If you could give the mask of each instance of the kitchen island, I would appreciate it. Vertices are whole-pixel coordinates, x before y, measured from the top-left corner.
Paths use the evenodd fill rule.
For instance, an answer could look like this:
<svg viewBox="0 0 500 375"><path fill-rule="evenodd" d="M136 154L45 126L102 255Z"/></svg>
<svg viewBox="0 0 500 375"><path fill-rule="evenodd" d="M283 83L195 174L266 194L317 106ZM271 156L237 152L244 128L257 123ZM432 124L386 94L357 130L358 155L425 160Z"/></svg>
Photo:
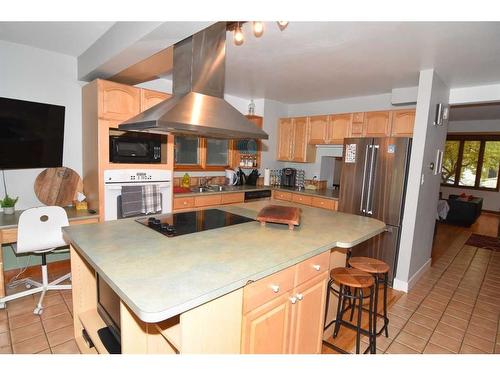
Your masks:
<svg viewBox="0 0 500 375"><path fill-rule="evenodd" d="M121 349L123 353L219 353L266 352L265 345L259 342L259 322L266 321L266 330L282 336L282 343L269 352L305 352L293 345L299 311L287 305L296 303L297 288L310 283L316 297L316 332L324 315L324 299L332 248L349 248L382 232L386 224L370 218L329 211L287 202L271 201L257 201L249 203L218 207L222 210L252 218L267 204L278 204L296 206L302 208L301 225L291 232L286 225L269 224L265 227L254 221L227 227L170 238L153 231L131 219L127 219L64 229L65 236L71 244L75 335L81 351L105 353L106 349L94 331L105 326L96 309L96 272L120 298ZM82 338L84 328L96 347L88 349ZM259 312L269 309L268 303L277 308L268 311L281 312L270 319ZM321 342L320 334L314 340L315 353Z"/></svg>

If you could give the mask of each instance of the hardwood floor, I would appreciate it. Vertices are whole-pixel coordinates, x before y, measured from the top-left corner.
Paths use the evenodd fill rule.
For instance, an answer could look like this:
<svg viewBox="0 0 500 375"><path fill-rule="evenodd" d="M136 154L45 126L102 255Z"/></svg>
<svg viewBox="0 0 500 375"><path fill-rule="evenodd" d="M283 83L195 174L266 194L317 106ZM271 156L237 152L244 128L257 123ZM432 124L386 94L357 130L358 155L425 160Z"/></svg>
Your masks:
<svg viewBox="0 0 500 375"><path fill-rule="evenodd" d="M484 235L494 237L500 237L499 229L500 231L500 215L491 213L482 213L476 222L469 228L472 232L472 233Z"/></svg>

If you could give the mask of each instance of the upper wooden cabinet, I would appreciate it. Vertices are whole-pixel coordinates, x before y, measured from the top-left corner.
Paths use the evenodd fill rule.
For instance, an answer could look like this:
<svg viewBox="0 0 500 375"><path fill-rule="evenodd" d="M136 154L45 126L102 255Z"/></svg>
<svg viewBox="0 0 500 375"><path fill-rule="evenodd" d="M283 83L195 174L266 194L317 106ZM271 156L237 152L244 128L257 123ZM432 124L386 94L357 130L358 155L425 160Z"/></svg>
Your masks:
<svg viewBox="0 0 500 375"><path fill-rule="evenodd" d="M319 144L327 144L328 142L329 134L330 116L326 115L322 115L320 116L313 116L309 118L310 126L311 130L310 131L310 138L309 143L314 145Z"/></svg>
<svg viewBox="0 0 500 375"><path fill-rule="evenodd" d="M340 114L320 115L307 117L287 118L280 119L278 142L278 152L277 159L284 161L315 162L315 149L306 145L339 144L343 144L345 138L352 137L412 137L415 115L415 109L403 109L405 110L362 112ZM304 139L309 139L305 144Z"/></svg>
<svg viewBox="0 0 500 375"><path fill-rule="evenodd" d="M140 111L142 112L167 99L171 97L172 95L163 92L153 91L154 90L141 89Z"/></svg>
<svg viewBox="0 0 500 375"><path fill-rule="evenodd" d="M336 115L330 115L330 122L328 138L328 143L333 144L343 144L345 138L349 137L352 124L353 116L352 114L340 114Z"/></svg>
<svg viewBox="0 0 500 375"><path fill-rule="evenodd" d="M284 161L290 161L292 157L291 152L293 141L293 122L291 118L283 118L279 120L278 129L277 152L277 159Z"/></svg>
<svg viewBox="0 0 500 375"><path fill-rule="evenodd" d="M101 118L117 120L126 120L140 113L141 111L141 89L135 87L109 81L102 80L98 80L98 90L99 94L98 105L98 116Z"/></svg>
<svg viewBox="0 0 500 375"><path fill-rule="evenodd" d="M379 111L375 112L369 112L365 113L365 132L364 136L369 137L379 137L390 136L391 124L391 117L392 113L389 111Z"/></svg>
<svg viewBox="0 0 500 375"><path fill-rule="evenodd" d="M349 137L352 120L352 114L340 114L338 115L326 115L309 117L310 129L310 135L309 144L317 145L320 144L342 144L345 137Z"/></svg>
<svg viewBox="0 0 500 375"><path fill-rule="evenodd" d="M393 111L391 134L393 136L410 137L413 135L413 131L415 119L415 109L407 109L401 110Z"/></svg>
<svg viewBox="0 0 500 375"><path fill-rule="evenodd" d="M277 159L283 161L287 161L302 162L306 163L315 161L316 152L315 147L309 144L310 136L310 123L308 117L299 117L295 118L284 118L279 121L277 152Z"/></svg>

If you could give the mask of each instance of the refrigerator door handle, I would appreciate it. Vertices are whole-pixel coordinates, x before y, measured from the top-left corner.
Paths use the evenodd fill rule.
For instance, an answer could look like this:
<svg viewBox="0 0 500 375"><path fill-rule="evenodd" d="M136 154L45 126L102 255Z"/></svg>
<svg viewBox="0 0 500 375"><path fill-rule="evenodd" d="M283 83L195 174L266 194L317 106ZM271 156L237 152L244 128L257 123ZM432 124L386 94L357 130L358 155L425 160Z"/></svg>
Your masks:
<svg viewBox="0 0 500 375"><path fill-rule="evenodd" d="M367 167L367 162L369 150L369 148L370 150L372 145L368 144L370 145L366 145L365 157L364 164L363 174L362 187L361 198L360 211L364 213L366 212L366 209L363 207L365 190L366 175Z"/></svg>
<svg viewBox="0 0 500 375"><path fill-rule="evenodd" d="M372 209L373 203L372 195L373 195L372 185L373 179L374 162L376 158L376 152L378 151L379 145L374 145L370 148L372 149L371 153L370 166L370 171L368 185L367 202L366 206L366 210L367 214L372 215L373 213Z"/></svg>

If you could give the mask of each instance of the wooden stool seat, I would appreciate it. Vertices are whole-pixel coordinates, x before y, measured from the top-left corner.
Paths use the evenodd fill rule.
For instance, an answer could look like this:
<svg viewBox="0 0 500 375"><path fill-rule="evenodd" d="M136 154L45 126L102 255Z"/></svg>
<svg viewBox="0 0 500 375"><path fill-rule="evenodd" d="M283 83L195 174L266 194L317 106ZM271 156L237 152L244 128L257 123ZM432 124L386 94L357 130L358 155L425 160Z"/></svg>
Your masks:
<svg viewBox="0 0 500 375"><path fill-rule="evenodd" d="M372 276L368 273L358 269L352 268L337 267L331 270L330 276L336 283L347 286L355 288L369 288L374 285L374 280Z"/></svg>
<svg viewBox="0 0 500 375"><path fill-rule="evenodd" d="M372 258L366 257L351 257L349 260L349 265L354 268L371 274L383 274L388 272L390 268L388 264L380 260Z"/></svg>

